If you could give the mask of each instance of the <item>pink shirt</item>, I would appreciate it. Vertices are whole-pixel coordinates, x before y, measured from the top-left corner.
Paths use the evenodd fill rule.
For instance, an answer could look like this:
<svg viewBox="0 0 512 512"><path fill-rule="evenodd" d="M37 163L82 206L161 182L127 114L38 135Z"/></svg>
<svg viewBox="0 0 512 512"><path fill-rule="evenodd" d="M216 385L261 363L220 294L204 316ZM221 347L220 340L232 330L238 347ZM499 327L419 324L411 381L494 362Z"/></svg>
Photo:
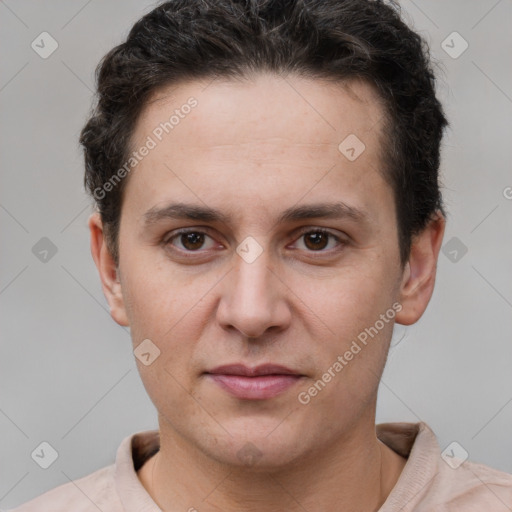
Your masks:
<svg viewBox="0 0 512 512"><path fill-rule="evenodd" d="M389 423L376 426L378 438L396 452L408 459L398 481L379 512L449 512L454 511L473 512L512 512L512 475L482 465L459 459L455 456L457 449L447 451L443 459L436 437L427 425L422 423ZM157 512L161 510L155 503L142 485L136 473L143 463L157 451L159 446L158 430L137 433L125 438L118 448L115 463L74 481L63 484L25 503L10 512L120 512Z"/></svg>

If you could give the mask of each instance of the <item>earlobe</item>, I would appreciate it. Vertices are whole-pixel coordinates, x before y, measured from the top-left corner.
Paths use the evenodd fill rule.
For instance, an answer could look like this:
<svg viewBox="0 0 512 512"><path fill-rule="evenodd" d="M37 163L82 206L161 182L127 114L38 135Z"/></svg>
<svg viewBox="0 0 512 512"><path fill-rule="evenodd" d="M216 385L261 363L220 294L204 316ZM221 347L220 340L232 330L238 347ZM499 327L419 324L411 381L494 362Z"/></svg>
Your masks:
<svg viewBox="0 0 512 512"><path fill-rule="evenodd" d="M91 253L99 273L103 291L109 305L112 318L119 324L123 326L129 326L128 318L126 313L118 269L112 256L109 251L106 243L100 214L96 212L89 217L88 224L90 232L90 241Z"/></svg>
<svg viewBox="0 0 512 512"><path fill-rule="evenodd" d="M431 298L434 288L438 257L445 229L445 219L439 211L423 231L413 238L409 259L404 269L400 292L400 302L403 308L396 316L396 322L403 325L410 325L418 321L424 312Z"/></svg>

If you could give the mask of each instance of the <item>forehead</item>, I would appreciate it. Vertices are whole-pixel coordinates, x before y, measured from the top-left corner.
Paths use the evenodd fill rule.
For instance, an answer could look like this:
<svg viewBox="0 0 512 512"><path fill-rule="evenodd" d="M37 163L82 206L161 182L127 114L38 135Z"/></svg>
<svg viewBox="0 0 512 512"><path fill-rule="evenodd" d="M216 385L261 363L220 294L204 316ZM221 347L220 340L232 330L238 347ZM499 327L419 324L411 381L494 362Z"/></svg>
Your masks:
<svg viewBox="0 0 512 512"><path fill-rule="evenodd" d="M380 126L383 113L381 100L374 87L365 81L355 80L334 83L324 80L292 76L283 77L267 73L260 73L244 79L219 79L188 82L163 88L154 93L143 110L135 127L133 140L137 140L157 130L158 137L160 124L170 120L172 127L167 126L169 133L164 129L163 137L172 133L172 137L167 137L167 144L183 144L199 146L204 143L221 146L234 142L241 144L266 139L270 144L275 137L283 144L286 140L300 144L337 146L345 136L355 132L370 145ZM198 103L196 107L188 108L192 98Z"/></svg>
<svg viewBox="0 0 512 512"><path fill-rule="evenodd" d="M335 84L320 80L292 76L282 77L271 74L258 74L246 80L216 80L187 82L161 89L152 96L141 113L134 131L131 145L134 150L143 146L151 139L153 147L141 161L129 178L128 189L137 187L137 196L133 197L141 208L166 200L171 190L224 201L225 190L235 192L242 201L245 194L259 194L273 201L286 193L298 200L307 188L319 190L313 185L321 180L324 192L331 190L333 195L340 193L332 187L343 185L347 193L353 184L361 191L366 179L378 179L381 168L381 136L383 116L382 104L375 89L367 83L355 80Z"/></svg>

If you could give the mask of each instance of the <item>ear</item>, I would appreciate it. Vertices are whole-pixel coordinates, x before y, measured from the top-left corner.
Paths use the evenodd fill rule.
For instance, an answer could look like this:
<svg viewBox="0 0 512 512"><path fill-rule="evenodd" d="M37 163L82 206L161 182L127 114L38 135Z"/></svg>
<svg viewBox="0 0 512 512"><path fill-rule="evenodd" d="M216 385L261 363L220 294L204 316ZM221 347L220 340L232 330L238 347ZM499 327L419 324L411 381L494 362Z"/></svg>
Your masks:
<svg viewBox="0 0 512 512"><path fill-rule="evenodd" d="M435 282L437 261L444 233L446 223L442 213L438 212L424 230L413 238L408 262L405 266L400 291L400 302L403 308L396 316L396 322L403 325L410 325L418 321L424 312L431 298Z"/></svg>
<svg viewBox="0 0 512 512"><path fill-rule="evenodd" d="M91 253L99 273L102 285L103 292L110 307L110 313L113 319L119 324L123 326L129 326L129 322L127 316L118 273L114 260L109 251L105 240L101 218L99 213L95 212L89 218L88 223L91 239Z"/></svg>

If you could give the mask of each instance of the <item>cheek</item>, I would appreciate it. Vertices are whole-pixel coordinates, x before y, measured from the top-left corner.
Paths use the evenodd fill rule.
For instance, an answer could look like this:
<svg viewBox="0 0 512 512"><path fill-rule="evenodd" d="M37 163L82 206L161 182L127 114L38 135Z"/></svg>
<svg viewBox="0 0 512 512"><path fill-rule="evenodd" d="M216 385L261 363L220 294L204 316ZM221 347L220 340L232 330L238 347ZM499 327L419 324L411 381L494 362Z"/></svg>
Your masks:
<svg viewBox="0 0 512 512"><path fill-rule="evenodd" d="M394 300L394 291L393 276L384 272L375 271L375 266L370 273L361 267L355 271L341 270L334 276L316 285L316 293L308 295L307 305L321 320L316 337L325 340L318 354L318 373L316 377L324 382L328 381L327 389L318 402L336 408L356 408L369 400L372 396L385 363L389 343L392 333L394 319L396 312L393 308ZM323 384L319 383L318 387L323 389Z"/></svg>
<svg viewBox="0 0 512 512"><path fill-rule="evenodd" d="M125 259L125 275L130 276L123 284L123 294L130 323L132 341L134 349L145 340L149 339L158 348L159 354L153 365L152 372L148 372L146 367L137 360L143 380L161 379L172 380L173 375L184 384L189 377L186 372L189 368L196 342L200 339L205 322L209 320L206 309L208 293L215 281L215 277L197 276L175 272L170 272L170 268L158 268L158 265L145 265L143 256Z"/></svg>
<svg viewBox="0 0 512 512"><path fill-rule="evenodd" d="M164 263L156 261L150 251L134 250L130 256L125 256L123 263L122 274L127 277L123 282L123 295L132 333L134 343L138 343L143 339L153 337L157 340L163 340L180 318L185 317L187 311L191 311L200 298L199 291L194 292L194 287L186 280L184 276L176 273L171 273ZM152 252L157 251L153 247Z"/></svg>
<svg viewBox="0 0 512 512"><path fill-rule="evenodd" d="M307 303L334 333L344 340L349 340L374 323L391 307L394 300L396 284L390 271L386 272L384 265L381 270L376 266L361 268L339 269L330 278L316 284L317 293L308 295Z"/></svg>
<svg viewBox="0 0 512 512"><path fill-rule="evenodd" d="M200 336L201 325L197 320L198 298L194 295L185 296L182 290L166 282L160 274L159 279L152 279L145 276L139 280L134 272L126 291L129 297L130 309L129 315L133 347L136 354L139 344L150 342L151 363L146 365L143 358L136 357L136 362L142 382L150 398L159 412L163 413L168 421L172 421L172 411L179 410L188 417L195 415L194 401L189 399L189 392L192 388L193 372L191 364L195 342Z"/></svg>

